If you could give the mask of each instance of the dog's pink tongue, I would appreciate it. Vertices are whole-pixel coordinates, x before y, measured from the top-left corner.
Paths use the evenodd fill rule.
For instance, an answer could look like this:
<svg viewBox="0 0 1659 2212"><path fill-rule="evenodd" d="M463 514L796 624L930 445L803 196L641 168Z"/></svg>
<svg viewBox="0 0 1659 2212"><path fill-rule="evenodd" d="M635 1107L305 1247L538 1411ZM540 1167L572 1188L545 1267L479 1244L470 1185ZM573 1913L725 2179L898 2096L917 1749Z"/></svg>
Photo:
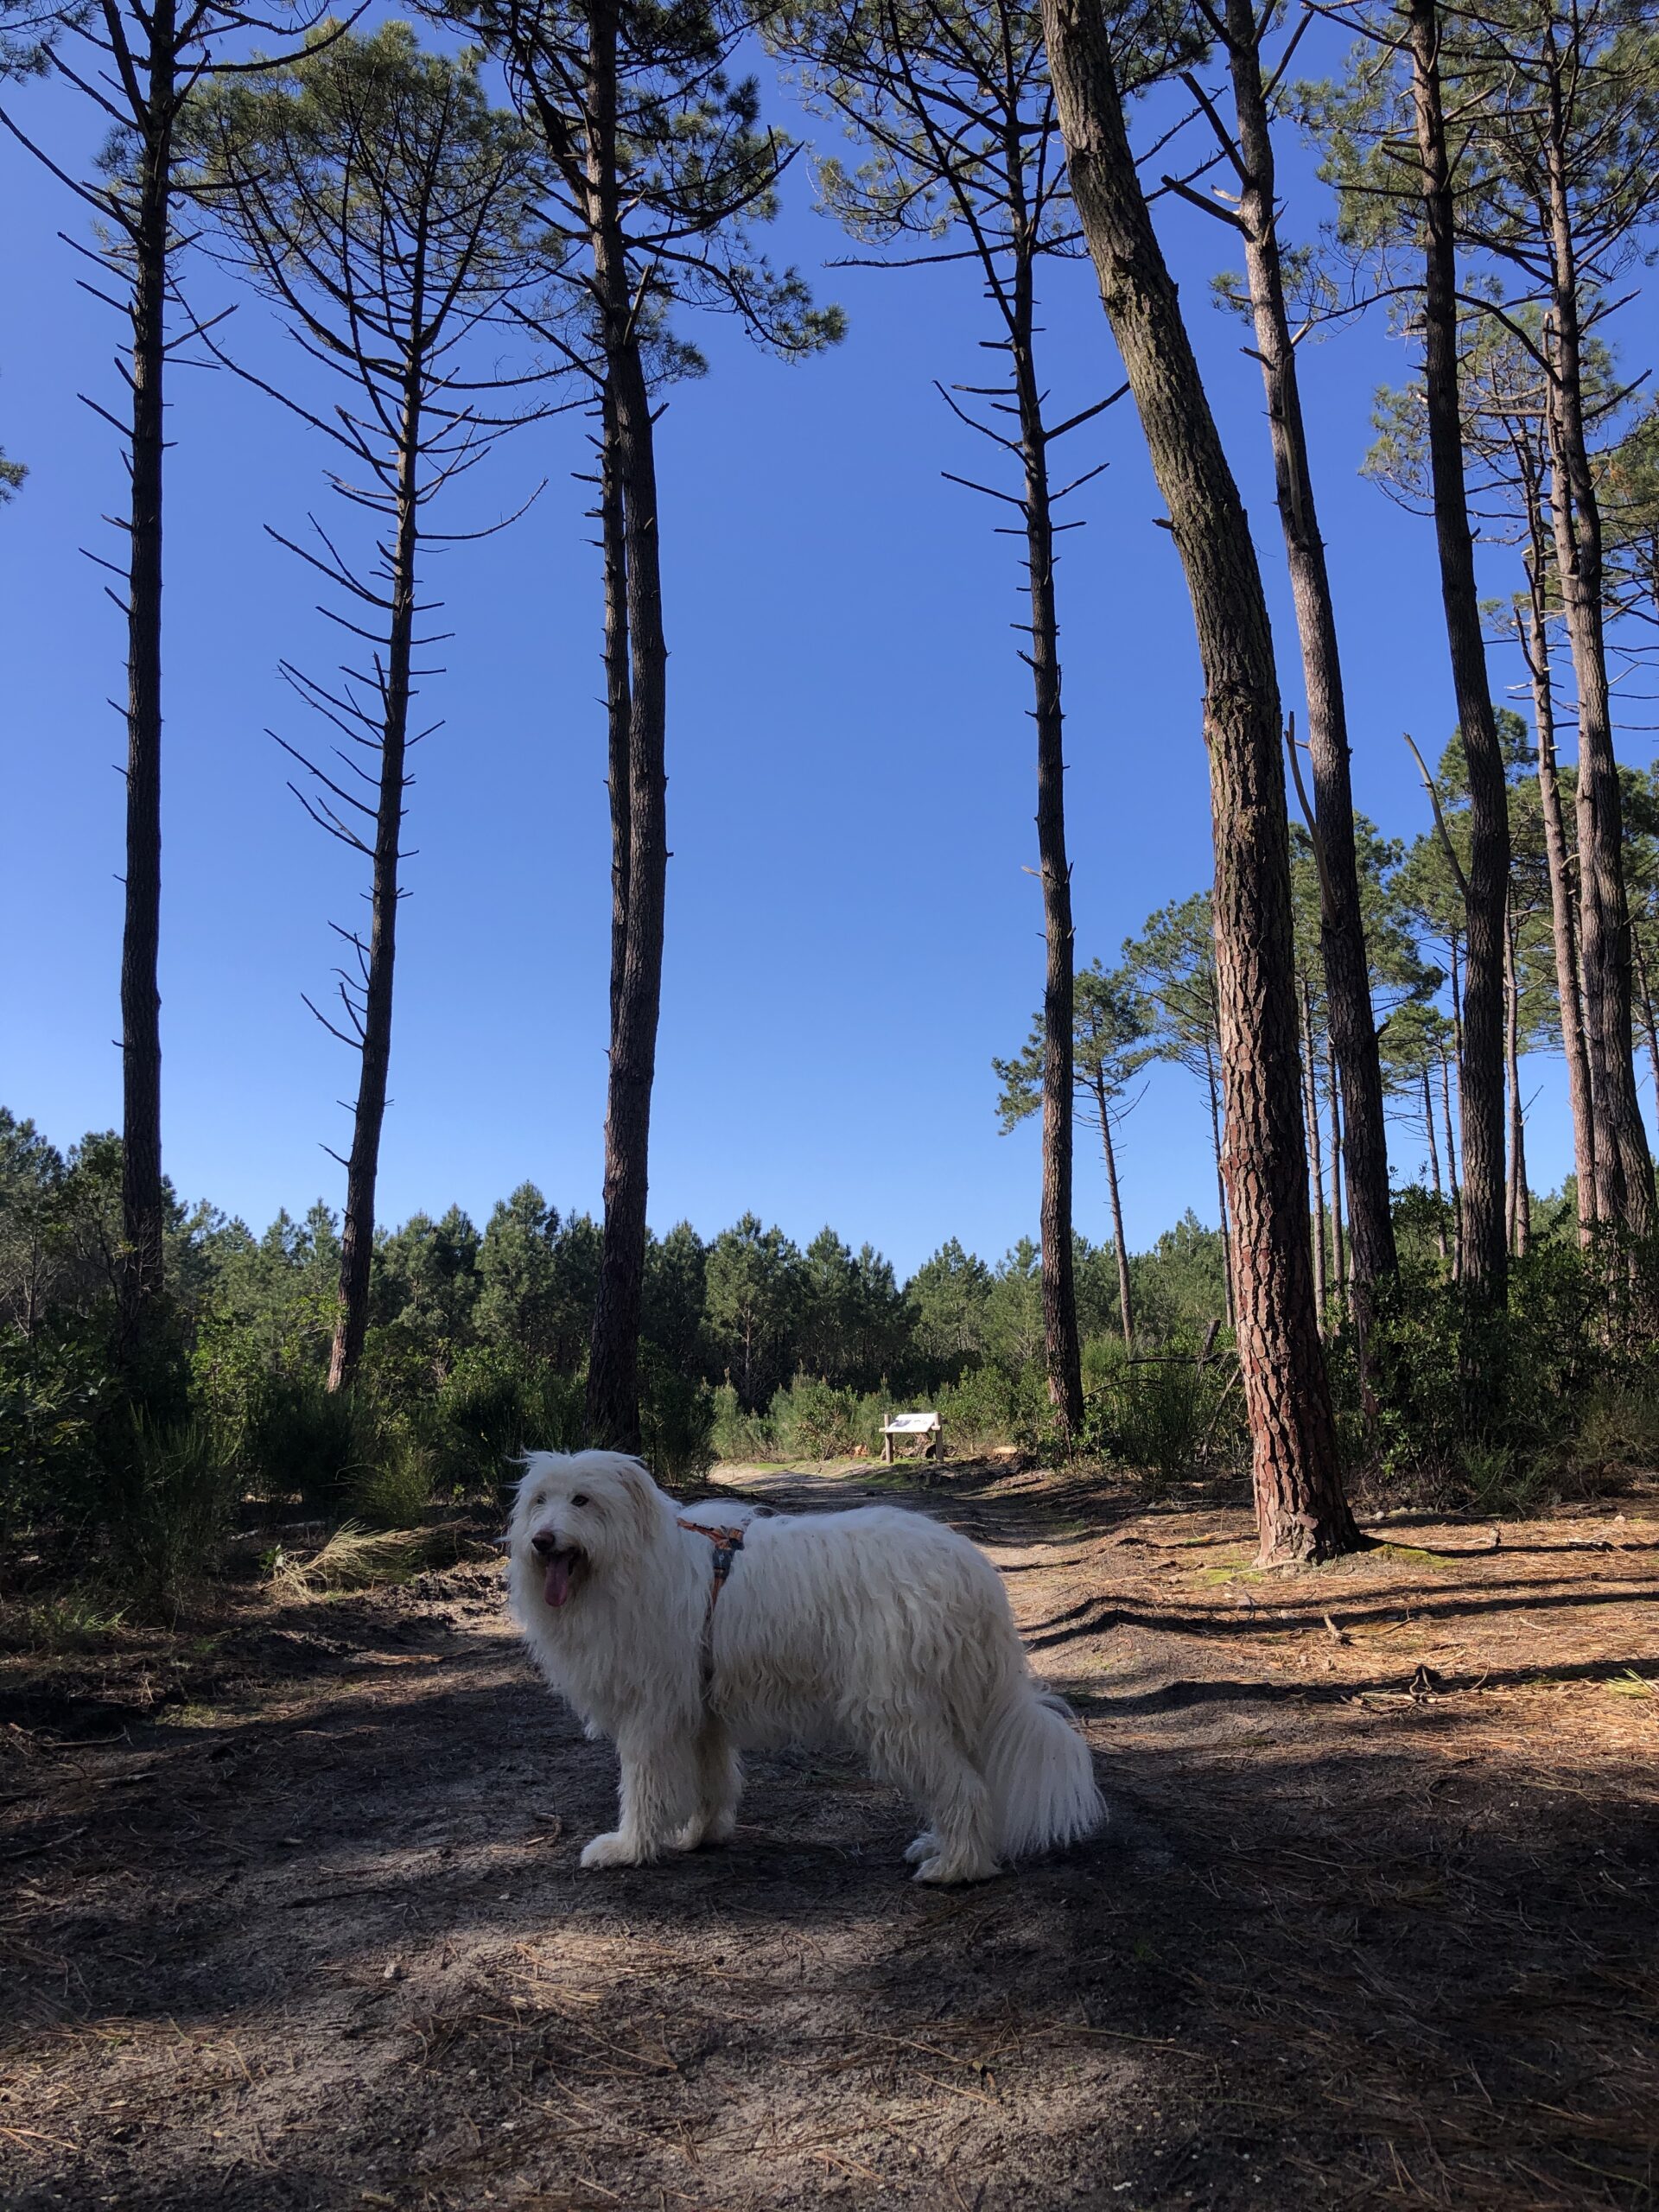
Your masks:
<svg viewBox="0 0 1659 2212"><path fill-rule="evenodd" d="M570 1592L571 1563L568 1554L555 1553L549 1558L544 1581L544 1600L550 1606L561 1607L567 1600Z"/></svg>

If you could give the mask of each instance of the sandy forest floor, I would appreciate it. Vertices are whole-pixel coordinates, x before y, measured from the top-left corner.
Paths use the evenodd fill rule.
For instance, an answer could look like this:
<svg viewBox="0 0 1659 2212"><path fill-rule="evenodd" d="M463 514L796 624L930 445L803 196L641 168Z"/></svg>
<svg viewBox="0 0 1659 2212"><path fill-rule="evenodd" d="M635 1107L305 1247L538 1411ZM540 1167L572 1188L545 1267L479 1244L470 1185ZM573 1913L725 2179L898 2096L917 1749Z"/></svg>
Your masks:
<svg viewBox="0 0 1659 2212"><path fill-rule="evenodd" d="M579 1845L610 1821L613 1765L534 1684L503 1619L496 1567L475 1561L390 1590L283 1607L250 1592L208 1630L105 1637L79 1653L0 1658L0 2200L17 2212L48 2207L453 2209L939 2207L945 2212L1307 2205L1650 2206L1659 2196L1659 1499L1650 1490L1526 1525L1391 1520L1387 1545L1337 1569L1263 1579L1249 1569L1247 1516L1201 1493L1149 1511L1130 1494L981 1466L919 1499L983 1542L1003 1572L1035 1661L1084 1714L1115 1821L1098 1844L976 1889L941 1894L905 1879L906 1809L841 1759L816 1754L758 1762L734 1846L652 1871L579 1875ZM857 1503L872 1474L728 1474L778 1505Z"/></svg>

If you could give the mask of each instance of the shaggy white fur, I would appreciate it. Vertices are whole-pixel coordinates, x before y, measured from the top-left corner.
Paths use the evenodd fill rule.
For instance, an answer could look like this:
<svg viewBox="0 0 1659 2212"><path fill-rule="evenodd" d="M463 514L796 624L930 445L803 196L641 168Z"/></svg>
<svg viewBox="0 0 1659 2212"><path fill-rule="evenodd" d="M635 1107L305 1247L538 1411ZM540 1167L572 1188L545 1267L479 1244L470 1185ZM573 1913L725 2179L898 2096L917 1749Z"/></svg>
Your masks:
<svg viewBox="0 0 1659 2212"><path fill-rule="evenodd" d="M741 1751L830 1738L850 1743L876 1777L901 1789L920 1807L926 1826L906 1853L921 1881L950 1883L988 1878L1001 1862L1085 1837L1106 1817L1086 1744L1064 1702L1033 1681L998 1573L969 1541L918 1513L884 1507L791 1516L715 1501L682 1510L660 1491L638 1460L606 1452L529 1454L508 1529L510 1601L539 1667L588 1728L616 1742L621 1767L619 1827L586 1846L583 1867L636 1865L731 1836L741 1787ZM710 1616L715 1545L681 1522L743 1529L745 1541Z"/></svg>

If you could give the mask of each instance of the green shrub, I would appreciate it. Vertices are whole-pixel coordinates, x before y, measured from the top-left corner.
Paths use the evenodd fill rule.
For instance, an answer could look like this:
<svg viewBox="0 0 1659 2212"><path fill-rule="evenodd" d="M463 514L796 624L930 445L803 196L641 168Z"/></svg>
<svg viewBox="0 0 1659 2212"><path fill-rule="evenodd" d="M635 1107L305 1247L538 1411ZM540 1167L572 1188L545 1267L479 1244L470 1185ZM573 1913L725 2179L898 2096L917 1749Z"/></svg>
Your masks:
<svg viewBox="0 0 1659 2212"><path fill-rule="evenodd" d="M715 1440L718 1414L715 1393L704 1381L687 1376L653 1357L648 1345L642 1361L640 1405L643 1456L658 1479L672 1489L693 1485L709 1472L720 1455Z"/></svg>
<svg viewBox="0 0 1659 2212"><path fill-rule="evenodd" d="M512 1473L514 1463L528 1450L577 1451L586 1441L582 1379L558 1375L545 1363L515 1349L474 1347L461 1351L429 1402L416 1416L418 1433L434 1451L437 1479L475 1497L493 1497Z"/></svg>
<svg viewBox="0 0 1659 2212"><path fill-rule="evenodd" d="M210 1425L197 1418L161 1421L136 1411L130 1414L118 1462L110 1466L111 1493L106 1560L110 1579L146 1611L174 1611L208 1563L232 1524L240 1485L234 1470L226 1466Z"/></svg>
<svg viewBox="0 0 1659 2212"><path fill-rule="evenodd" d="M1210 1359L1200 1368L1196 1350L1120 1361L1087 1395L1084 1449L1100 1452L1164 1484L1186 1474L1215 1451L1231 1452L1237 1424L1228 1421L1235 1370L1230 1358Z"/></svg>
<svg viewBox="0 0 1659 2212"><path fill-rule="evenodd" d="M407 1529L418 1525L431 1501L436 1474L436 1456L430 1446L406 1434L392 1438L376 1461L356 1471L349 1485L349 1503L355 1516L373 1529Z"/></svg>
<svg viewBox="0 0 1659 2212"><path fill-rule="evenodd" d="M1602 1382L1591 1387L1568 1447L1568 1458L1576 1469L1588 1472L1618 1466L1659 1469L1659 1376L1645 1374L1626 1379Z"/></svg>
<svg viewBox="0 0 1659 2212"><path fill-rule="evenodd" d="M1564 1468L1584 1471L1620 1463L1659 1464L1659 1381L1649 1318L1655 1295L1651 1255L1580 1250L1573 1236L1548 1240L1511 1264L1508 1309L1493 1313L1476 1306L1430 1262L1408 1262L1395 1279L1378 1285L1363 1389L1353 1328L1344 1324L1330 1348L1330 1365L1344 1447L1351 1472L1381 1499L1397 1500L1403 1492L1459 1500L1489 1511L1529 1510L1556 1484Z"/></svg>
<svg viewBox="0 0 1659 2212"><path fill-rule="evenodd" d="M101 1334L71 1326L38 1331L32 1338L0 1335L0 1535L22 1529L50 1516L79 1523L101 1516L105 1481L99 1437L121 1409L107 1342Z"/></svg>
<svg viewBox="0 0 1659 2212"><path fill-rule="evenodd" d="M932 1403L944 1426L946 1449L953 1456L970 1455L1003 1443L1034 1449L1042 1440L1049 1419L1046 1382L1039 1366L1035 1362L1014 1371L989 1361L938 1391Z"/></svg>
<svg viewBox="0 0 1659 2212"><path fill-rule="evenodd" d="M779 1458L821 1459L850 1455L861 1448L872 1456L880 1452L881 1428L888 1402L879 1393L863 1394L798 1373L788 1386L775 1392L767 1415L775 1452Z"/></svg>
<svg viewBox="0 0 1659 2212"><path fill-rule="evenodd" d="M768 1415L748 1412L741 1407L735 1387L728 1382L718 1386L713 1393L715 1411L711 1439L718 1460L728 1462L765 1461L781 1456L777 1447L772 1423Z"/></svg>
<svg viewBox="0 0 1659 2212"><path fill-rule="evenodd" d="M359 1395L349 1390L330 1392L321 1372L303 1370L293 1374L269 1373L257 1378L249 1391L241 1430L238 1458L264 1497L276 1503L298 1495L307 1509L327 1516L342 1509L360 1474L376 1462L378 1440L372 1409Z"/></svg>

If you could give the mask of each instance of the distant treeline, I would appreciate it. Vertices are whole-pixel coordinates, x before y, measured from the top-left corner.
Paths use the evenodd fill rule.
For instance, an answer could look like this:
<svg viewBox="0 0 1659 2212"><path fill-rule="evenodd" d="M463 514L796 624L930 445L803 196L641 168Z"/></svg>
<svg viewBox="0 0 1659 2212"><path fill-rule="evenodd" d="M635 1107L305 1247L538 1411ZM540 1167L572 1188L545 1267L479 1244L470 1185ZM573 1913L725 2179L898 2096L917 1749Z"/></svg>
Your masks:
<svg viewBox="0 0 1659 2212"><path fill-rule="evenodd" d="M1038 1248L1027 1238L990 1263L950 1238L906 1281L872 1245L855 1250L828 1225L804 1246L748 1213L709 1240L684 1221L647 1242L644 1337L654 1363L689 1380L729 1387L744 1412L761 1410L798 1373L862 1394L885 1389L899 1395L939 1389L988 1363L1015 1372L1040 1365L1042 1324ZM600 1227L587 1212L562 1213L529 1181L493 1207L481 1230L461 1208L416 1215L375 1240L367 1367L433 1387L461 1355L480 1348L569 1376L586 1361L600 1255ZM119 1139L94 1134L61 1154L29 1123L0 1109L0 1316L10 1344L97 1329L113 1315L119 1247ZM188 1209L169 1193L169 1275L178 1287L198 1345L282 1370L326 1369L337 1302L339 1217L320 1201L300 1219L283 1211L262 1235L206 1204ZM1225 1311L1221 1238L1190 1213L1130 1263L1138 1325L1156 1342L1204 1328ZM1117 1269L1112 1248L1075 1241L1079 1304L1088 1337L1116 1336L1119 1327Z"/></svg>

